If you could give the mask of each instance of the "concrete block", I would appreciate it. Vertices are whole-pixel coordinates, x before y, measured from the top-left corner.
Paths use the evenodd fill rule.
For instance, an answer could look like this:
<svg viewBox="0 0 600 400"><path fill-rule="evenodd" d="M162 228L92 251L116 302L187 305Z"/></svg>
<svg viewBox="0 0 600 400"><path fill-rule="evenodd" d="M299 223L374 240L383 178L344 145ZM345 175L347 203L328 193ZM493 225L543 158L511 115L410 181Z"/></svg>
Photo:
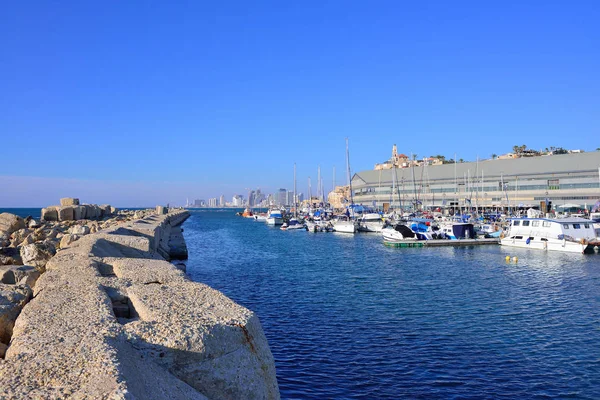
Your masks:
<svg viewBox="0 0 600 400"><path fill-rule="evenodd" d="M74 206L79 205L79 199L77 198L61 198L60 201L60 205L63 206Z"/></svg>
<svg viewBox="0 0 600 400"><path fill-rule="evenodd" d="M57 212L58 210L58 217L59 221L70 221L74 219L74 214L73 207L71 206L60 206L62 207L58 207Z"/></svg>

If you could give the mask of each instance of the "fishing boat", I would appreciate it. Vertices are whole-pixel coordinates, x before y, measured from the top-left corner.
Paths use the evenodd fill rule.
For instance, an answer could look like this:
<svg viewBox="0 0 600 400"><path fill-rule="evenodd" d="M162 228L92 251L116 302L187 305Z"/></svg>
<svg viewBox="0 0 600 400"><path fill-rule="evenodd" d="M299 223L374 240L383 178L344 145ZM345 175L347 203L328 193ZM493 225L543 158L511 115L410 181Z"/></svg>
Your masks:
<svg viewBox="0 0 600 400"><path fill-rule="evenodd" d="M558 251L578 253L584 253L593 251L594 246L600 245L600 241L596 236L593 224L590 220L577 217L555 219L537 218L525 218L513 218L511 221L508 234L499 241L502 246L512 247L527 248L550 251Z"/></svg>
<svg viewBox="0 0 600 400"><path fill-rule="evenodd" d="M274 208L268 211L266 219L266 223L269 225L282 225L283 223L283 218L281 210Z"/></svg>
<svg viewBox="0 0 600 400"><path fill-rule="evenodd" d="M367 213L362 216L358 221L358 230L362 232L373 232L380 233L384 226L384 222L382 216L377 213Z"/></svg>

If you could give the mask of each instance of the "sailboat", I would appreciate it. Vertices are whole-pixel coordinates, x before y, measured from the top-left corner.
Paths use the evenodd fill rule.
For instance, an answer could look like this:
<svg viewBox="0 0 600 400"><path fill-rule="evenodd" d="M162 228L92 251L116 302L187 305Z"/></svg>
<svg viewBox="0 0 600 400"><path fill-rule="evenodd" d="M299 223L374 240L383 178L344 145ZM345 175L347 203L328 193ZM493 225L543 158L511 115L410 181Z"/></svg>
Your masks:
<svg viewBox="0 0 600 400"><path fill-rule="evenodd" d="M280 229L283 230L295 230L299 229L306 230L305 225L299 221L298 221L297 217L297 213L296 190L296 165L294 162L294 189L293 200L294 206L294 217L289 219L289 221L284 223Z"/></svg>
<svg viewBox="0 0 600 400"><path fill-rule="evenodd" d="M348 208L347 215L339 216L332 221L333 228L335 232L350 233L355 233L357 230L357 224L349 215L351 211ZM350 204L349 208L352 208L354 206L353 201L353 197L351 181L350 172L349 156L348 143L348 138L346 138L346 153L347 175L347 182L349 187L351 204Z"/></svg>

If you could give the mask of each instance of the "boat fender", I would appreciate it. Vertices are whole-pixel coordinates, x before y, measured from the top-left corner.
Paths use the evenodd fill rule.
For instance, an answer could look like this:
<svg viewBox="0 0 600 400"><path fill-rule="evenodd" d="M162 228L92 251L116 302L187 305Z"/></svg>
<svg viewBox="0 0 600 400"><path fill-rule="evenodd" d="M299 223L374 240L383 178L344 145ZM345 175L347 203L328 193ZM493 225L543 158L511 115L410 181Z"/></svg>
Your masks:
<svg viewBox="0 0 600 400"><path fill-rule="evenodd" d="M531 240L529 237L526 241L526 244L529 245L531 241Z"/></svg>
<svg viewBox="0 0 600 400"><path fill-rule="evenodd" d="M580 240L581 245L582 244L587 244L587 243L586 239L582 238Z"/></svg>
<svg viewBox="0 0 600 400"><path fill-rule="evenodd" d="M504 237L504 233L503 231L500 235L500 237L502 240L505 236Z"/></svg>

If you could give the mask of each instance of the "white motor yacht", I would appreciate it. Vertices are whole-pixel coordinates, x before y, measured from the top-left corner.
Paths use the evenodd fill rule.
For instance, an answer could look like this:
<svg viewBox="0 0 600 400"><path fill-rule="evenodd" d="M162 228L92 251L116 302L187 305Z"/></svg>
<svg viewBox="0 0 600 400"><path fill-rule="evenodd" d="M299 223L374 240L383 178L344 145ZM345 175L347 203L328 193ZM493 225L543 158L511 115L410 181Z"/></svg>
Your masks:
<svg viewBox="0 0 600 400"><path fill-rule="evenodd" d="M593 251L594 246L600 245L600 242L596 236L592 221L577 217L552 219L540 218L515 218L511 220L508 234L500 240L501 245L511 247L529 248L550 251L550 250L568 252L581 253Z"/></svg>

